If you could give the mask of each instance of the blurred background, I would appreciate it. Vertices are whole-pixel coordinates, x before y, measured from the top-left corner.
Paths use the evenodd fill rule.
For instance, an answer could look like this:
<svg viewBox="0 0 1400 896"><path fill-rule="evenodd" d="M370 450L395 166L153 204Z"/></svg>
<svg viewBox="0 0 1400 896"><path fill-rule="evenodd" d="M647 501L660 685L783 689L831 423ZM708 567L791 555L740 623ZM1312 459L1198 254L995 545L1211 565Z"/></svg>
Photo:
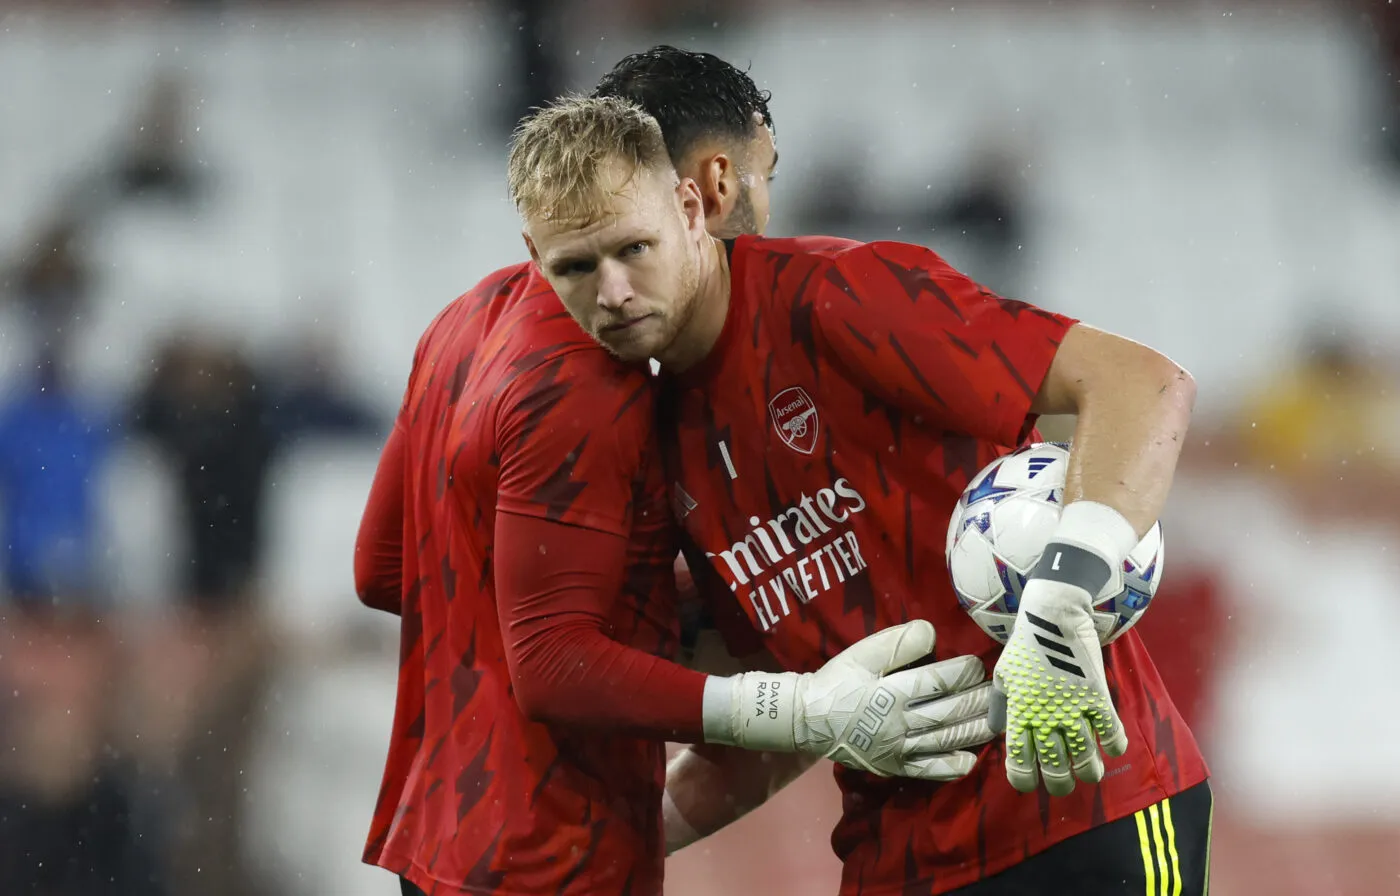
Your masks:
<svg viewBox="0 0 1400 896"><path fill-rule="evenodd" d="M1167 516L1168 574L1142 629L1180 707L1195 727L1214 772L1216 894L1400 894L1400 651L1387 641L1400 622L1400 8L1386 0L1198 2L883 2L535 0L488 2L0 2L0 669L0 894L393 894L396 881L359 863L387 743L396 670L396 621L361 607L351 588L351 546L360 511L420 333L437 310L489 271L525 257L504 184L505 137L520 113L566 88L588 88L622 55L663 41L723 55L771 90L781 165L770 231L924 242L991 287L1154 344L1194 371L1201 390L1197 416ZM816 770L751 818L671 860L669 894L834 894L838 868L825 841L839 809L828 770Z"/></svg>

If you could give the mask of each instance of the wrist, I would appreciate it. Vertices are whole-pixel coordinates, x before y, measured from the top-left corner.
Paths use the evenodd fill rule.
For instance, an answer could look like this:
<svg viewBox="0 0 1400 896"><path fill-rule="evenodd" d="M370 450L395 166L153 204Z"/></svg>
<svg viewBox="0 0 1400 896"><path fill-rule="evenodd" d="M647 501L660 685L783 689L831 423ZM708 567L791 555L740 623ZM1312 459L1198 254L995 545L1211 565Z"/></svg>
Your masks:
<svg viewBox="0 0 1400 896"><path fill-rule="evenodd" d="M1124 559L1138 541L1134 527L1114 508L1096 502L1078 501L1066 507L1039 561L1032 571L1022 599L1023 607L1028 600L1032 604L1045 600L1078 604L1087 609L1120 569Z"/></svg>
<svg viewBox="0 0 1400 896"><path fill-rule="evenodd" d="M728 677L711 676L707 678L702 701L703 731L706 742L764 751L790 753L796 750L794 720L799 676L795 673L750 672Z"/></svg>
<svg viewBox="0 0 1400 896"><path fill-rule="evenodd" d="M1092 551L1101 557L1111 566L1119 566L1140 540L1135 528L1119 511L1108 505L1094 501L1078 500L1066 506L1049 541L1067 543Z"/></svg>
<svg viewBox="0 0 1400 896"><path fill-rule="evenodd" d="M702 698L702 729L705 742L730 746L737 744L736 735L737 708L739 704L738 680L741 676L719 676L711 675L706 677Z"/></svg>

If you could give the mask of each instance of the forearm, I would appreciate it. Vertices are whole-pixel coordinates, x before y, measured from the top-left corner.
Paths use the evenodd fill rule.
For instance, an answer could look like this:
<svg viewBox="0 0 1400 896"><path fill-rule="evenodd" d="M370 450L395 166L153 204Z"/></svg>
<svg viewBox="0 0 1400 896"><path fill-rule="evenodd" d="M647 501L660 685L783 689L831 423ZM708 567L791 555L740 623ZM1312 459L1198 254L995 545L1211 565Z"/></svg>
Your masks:
<svg viewBox="0 0 1400 896"><path fill-rule="evenodd" d="M627 599L623 589L636 586L637 576L627 574L627 540L607 533L509 513L497 513L494 570L502 633L517 703L527 718L540 722L606 730L622 734L687 743L729 743L756 724L740 707L752 705L763 678L706 676L615 639L616 603ZM660 602L675 599L663 585L659 592L647 587L651 599ZM786 727L787 742L777 748L793 749L791 724Z"/></svg>
<svg viewBox="0 0 1400 896"><path fill-rule="evenodd" d="M815 763L815 757L798 754L758 753L711 745L697 745L684 749L668 763L665 796L663 803L667 851L668 855L714 833L750 812L797 778Z"/></svg>
<svg viewBox="0 0 1400 896"><path fill-rule="evenodd" d="M1134 342L1076 326L1061 349L1061 355L1071 352L1062 365L1058 355L1051 376L1059 378L1061 395L1051 395L1047 404L1078 414L1065 492L1066 504L1082 500L1105 505L1121 514L1140 538L1159 518L1168 494L1190 420L1196 389L1189 374L1169 359ZM1088 342L1088 352L1071 341Z"/></svg>
<svg viewBox="0 0 1400 896"><path fill-rule="evenodd" d="M1179 369L1152 380L1149 389L1125 389L1122 394L1110 393L1087 402L1076 426L1066 485L1065 503L1082 500L1093 501L1116 509L1132 526L1138 537L1144 536L1160 516L1170 489L1190 416L1190 403L1194 390L1185 385L1190 379ZM1133 403L1145 399L1147 407L1139 408Z"/></svg>
<svg viewBox="0 0 1400 896"><path fill-rule="evenodd" d="M632 736L691 743L704 740L703 697L708 677L611 639L595 619L565 611L546 626L526 635L519 627L509 657L516 699L526 716L536 721Z"/></svg>

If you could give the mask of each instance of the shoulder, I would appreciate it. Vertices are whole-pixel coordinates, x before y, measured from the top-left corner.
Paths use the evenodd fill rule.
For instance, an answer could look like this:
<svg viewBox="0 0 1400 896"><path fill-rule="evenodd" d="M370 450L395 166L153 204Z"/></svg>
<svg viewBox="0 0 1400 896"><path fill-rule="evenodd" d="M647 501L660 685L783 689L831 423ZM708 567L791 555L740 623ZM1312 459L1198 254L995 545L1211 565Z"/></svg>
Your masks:
<svg viewBox="0 0 1400 896"><path fill-rule="evenodd" d="M742 252L746 260L781 257L805 259L844 266L885 260L922 263L943 262L937 253L925 246L890 240L866 242L836 237L811 235L798 237L781 238L741 237L735 244L736 255Z"/></svg>
<svg viewBox="0 0 1400 896"><path fill-rule="evenodd" d="M630 365L619 361L582 330L531 263L527 280L510 306L496 310L470 350L481 360L481 388L491 394L501 414L537 417L548 410L588 416L600 427L616 423L628 408L650 414L652 377L646 365Z"/></svg>
<svg viewBox="0 0 1400 896"><path fill-rule="evenodd" d="M909 271L920 271L935 275L942 270L953 271L936 253L926 247L894 241L864 242L828 236L805 236L774 239L754 237L740 238L735 245L733 266L735 277L749 284L766 286L776 293L788 289L802 293L820 284L842 288L853 282Z"/></svg>
<svg viewBox="0 0 1400 896"><path fill-rule="evenodd" d="M731 277L734 295L740 306L751 306L753 314L761 314L763 306L774 305L780 314L811 302L827 280L827 275L837 259L866 245L857 241L825 236L808 236L770 239L750 236L737 239L731 257Z"/></svg>
<svg viewBox="0 0 1400 896"><path fill-rule="evenodd" d="M445 357L491 359L518 374L556 361L567 355L605 355L604 351L578 327L532 261L497 269L439 311L420 338L414 360L415 368ZM603 366L596 356L569 361L587 367Z"/></svg>
<svg viewBox="0 0 1400 896"><path fill-rule="evenodd" d="M533 264L526 262L505 267L491 273L450 302L437 314L421 336L419 342L419 350L450 335L467 319L488 310L494 305L504 306L509 304L511 299L527 291L533 280L543 280L535 275Z"/></svg>
<svg viewBox="0 0 1400 896"><path fill-rule="evenodd" d="M777 238L746 236L737 239L734 246L733 262L736 269L743 268L746 274L762 274L764 268L781 270L796 262L805 267L829 263L842 255L867 244L852 240L826 236L808 236Z"/></svg>

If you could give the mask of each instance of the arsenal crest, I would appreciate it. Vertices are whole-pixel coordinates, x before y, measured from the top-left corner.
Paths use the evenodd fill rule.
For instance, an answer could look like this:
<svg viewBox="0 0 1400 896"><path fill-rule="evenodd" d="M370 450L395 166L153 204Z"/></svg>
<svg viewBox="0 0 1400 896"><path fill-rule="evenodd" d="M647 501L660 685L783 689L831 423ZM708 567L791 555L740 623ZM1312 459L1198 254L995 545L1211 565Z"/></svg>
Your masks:
<svg viewBox="0 0 1400 896"><path fill-rule="evenodd" d="M819 420L815 403L802 387L790 387L780 392L769 401L770 416L779 435L790 448L805 454L812 454L816 448L819 426Z"/></svg>

